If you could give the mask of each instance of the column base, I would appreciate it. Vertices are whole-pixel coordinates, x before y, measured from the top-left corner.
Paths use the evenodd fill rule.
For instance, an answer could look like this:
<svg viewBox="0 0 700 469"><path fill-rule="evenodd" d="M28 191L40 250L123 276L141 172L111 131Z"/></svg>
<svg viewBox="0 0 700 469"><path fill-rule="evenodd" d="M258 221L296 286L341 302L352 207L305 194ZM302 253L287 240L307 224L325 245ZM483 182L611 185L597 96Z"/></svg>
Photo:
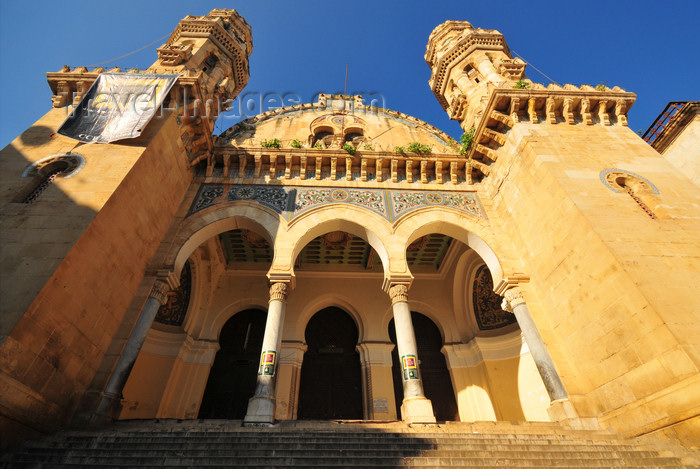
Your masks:
<svg viewBox="0 0 700 469"><path fill-rule="evenodd" d="M598 430L601 428L597 419L595 418L581 418L576 411L569 399L559 399L551 402L550 406L547 410L550 418L553 422L560 422L563 426L578 430Z"/></svg>
<svg viewBox="0 0 700 469"><path fill-rule="evenodd" d="M261 424L272 424L275 420L274 416L275 402L275 397L259 396L255 396L250 399L245 417L243 423L246 426L252 425L253 426Z"/></svg>
<svg viewBox="0 0 700 469"><path fill-rule="evenodd" d="M401 408L402 421L403 421L409 424L435 424L436 420L432 404L430 400L424 397L413 397L411 398L404 398Z"/></svg>

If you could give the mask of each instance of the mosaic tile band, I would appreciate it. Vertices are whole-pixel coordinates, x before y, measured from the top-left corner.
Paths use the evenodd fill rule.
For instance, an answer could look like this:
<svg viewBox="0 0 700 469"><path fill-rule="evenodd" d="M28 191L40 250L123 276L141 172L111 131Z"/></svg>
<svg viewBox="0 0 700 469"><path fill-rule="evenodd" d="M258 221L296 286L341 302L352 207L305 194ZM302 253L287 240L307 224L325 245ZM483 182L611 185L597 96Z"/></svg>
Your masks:
<svg viewBox="0 0 700 469"><path fill-rule="evenodd" d="M188 212L187 217L209 207L222 203L243 200L250 200L272 209L289 221L301 214L316 207L334 203L348 204L365 208L392 222L410 212L424 207L437 206L455 209L481 219L487 219L477 194L470 192L427 191L411 190L363 189L320 187L272 187L264 185L211 184L202 184Z"/></svg>

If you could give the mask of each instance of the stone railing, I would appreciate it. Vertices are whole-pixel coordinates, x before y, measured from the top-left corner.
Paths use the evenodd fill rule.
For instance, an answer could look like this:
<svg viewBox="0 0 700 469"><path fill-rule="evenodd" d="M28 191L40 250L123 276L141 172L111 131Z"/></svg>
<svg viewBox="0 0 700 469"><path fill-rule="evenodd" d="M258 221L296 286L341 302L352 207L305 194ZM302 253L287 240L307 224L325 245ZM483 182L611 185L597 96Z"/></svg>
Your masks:
<svg viewBox="0 0 700 469"><path fill-rule="evenodd" d="M358 151L352 155L343 150L323 149L294 149L217 147L208 159L205 174L207 178L223 178L244 179L248 182L260 182L274 180L318 180L368 182L400 182L430 184L464 184L469 170L469 161L464 156L456 154L442 154L426 155L377 151Z"/></svg>

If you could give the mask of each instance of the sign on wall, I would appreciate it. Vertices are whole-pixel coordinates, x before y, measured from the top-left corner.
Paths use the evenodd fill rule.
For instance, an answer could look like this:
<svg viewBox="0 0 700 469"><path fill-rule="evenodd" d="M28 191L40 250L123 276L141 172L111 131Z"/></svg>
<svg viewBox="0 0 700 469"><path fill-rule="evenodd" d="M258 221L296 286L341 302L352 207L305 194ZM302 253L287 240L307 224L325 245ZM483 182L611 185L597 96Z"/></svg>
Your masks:
<svg viewBox="0 0 700 469"><path fill-rule="evenodd" d="M138 137L153 117L177 79L178 75L163 74L101 73L70 115L58 129L57 133L85 143L107 143L118 140Z"/></svg>

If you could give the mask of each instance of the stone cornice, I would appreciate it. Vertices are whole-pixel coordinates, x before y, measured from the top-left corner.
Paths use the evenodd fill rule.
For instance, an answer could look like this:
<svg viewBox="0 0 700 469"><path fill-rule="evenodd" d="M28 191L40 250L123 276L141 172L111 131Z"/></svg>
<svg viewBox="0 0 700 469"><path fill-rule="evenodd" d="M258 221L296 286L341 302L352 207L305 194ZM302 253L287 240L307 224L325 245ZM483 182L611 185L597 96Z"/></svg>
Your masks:
<svg viewBox="0 0 700 469"><path fill-rule="evenodd" d="M520 123L548 125L616 125L627 126L627 112L636 100L636 95L618 87L599 89L586 85L579 87L567 84L563 87L553 84L546 87L540 84L534 84L531 89L514 89L505 86L492 91L483 113L476 126L472 146L467 154L468 166L471 170L466 179L471 184L474 180L488 176L490 172L490 165L498 158L498 150L505 142L505 131Z"/></svg>

